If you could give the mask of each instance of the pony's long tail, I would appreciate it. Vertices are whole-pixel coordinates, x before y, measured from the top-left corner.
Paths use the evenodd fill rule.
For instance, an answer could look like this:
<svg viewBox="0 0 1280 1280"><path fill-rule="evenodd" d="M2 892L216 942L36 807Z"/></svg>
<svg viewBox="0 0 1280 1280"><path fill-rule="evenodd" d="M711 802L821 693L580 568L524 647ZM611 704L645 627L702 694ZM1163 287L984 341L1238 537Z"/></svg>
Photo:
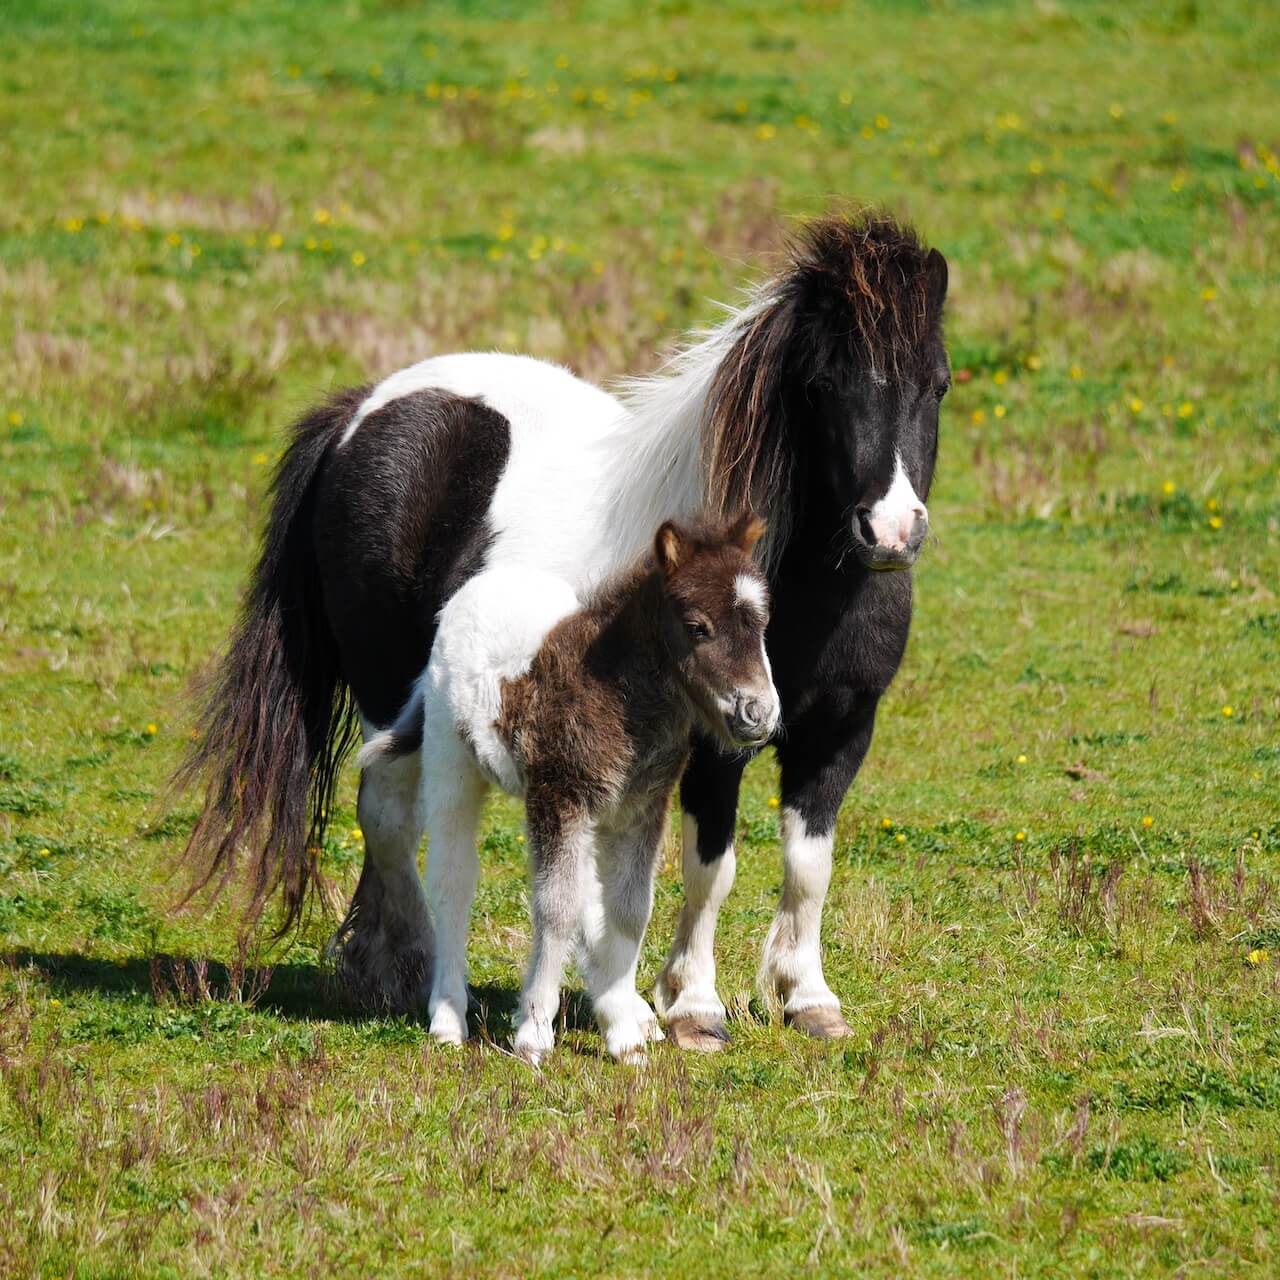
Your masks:
<svg viewBox="0 0 1280 1280"><path fill-rule="evenodd" d="M319 854L340 766L356 735L352 699L341 673L336 645L324 614L312 535L317 482L329 447L363 398L364 388L341 393L297 423L273 480L271 509L259 556L228 651L202 691L202 705L193 744L173 779L176 787L204 784L203 809L190 835L183 858L193 874L188 899L212 883L219 892L237 872L242 856L247 863L248 916L256 924L273 893L280 889L283 913L275 936L281 936L297 923L319 879Z"/></svg>

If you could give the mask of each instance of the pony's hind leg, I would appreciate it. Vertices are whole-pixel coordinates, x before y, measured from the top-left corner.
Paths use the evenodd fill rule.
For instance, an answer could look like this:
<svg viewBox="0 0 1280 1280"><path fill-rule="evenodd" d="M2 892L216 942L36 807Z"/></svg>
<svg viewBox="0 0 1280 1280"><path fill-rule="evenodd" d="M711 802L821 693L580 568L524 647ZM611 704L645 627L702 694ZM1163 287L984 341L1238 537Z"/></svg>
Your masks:
<svg viewBox="0 0 1280 1280"><path fill-rule="evenodd" d="M466 951L470 914L479 878L477 843L479 817L487 784L442 706L433 718L429 705L422 780L423 806L427 817L428 845L426 884L435 925L435 950L429 1007L431 1035L438 1043L460 1045L467 1039L467 970Z"/></svg>
<svg viewBox="0 0 1280 1280"><path fill-rule="evenodd" d="M430 918L417 866L417 853L422 831L419 797L420 752L400 757L380 759L365 769L361 777L357 811L366 846L361 876L348 911L330 947L340 979L358 1002L372 1007L407 1012L423 1006L429 989L432 938Z"/></svg>

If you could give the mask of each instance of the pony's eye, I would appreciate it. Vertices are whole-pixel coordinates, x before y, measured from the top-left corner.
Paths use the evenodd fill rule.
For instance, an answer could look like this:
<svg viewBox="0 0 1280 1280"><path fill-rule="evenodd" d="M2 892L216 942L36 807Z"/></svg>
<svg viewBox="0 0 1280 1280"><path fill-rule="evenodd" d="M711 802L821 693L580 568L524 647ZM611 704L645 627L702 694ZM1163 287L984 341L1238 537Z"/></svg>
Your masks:
<svg viewBox="0 0 1280 1280"><path fill-rule="evenodd" d="M685 623L686 631L695 642L710 640L712 632L709 624L704 619L687 619Z"/></svg>
<svg viewBox="0 0 1280 1280"><path fill-rule="evenodd" d="M949 390L951 385L949 378L935 384L933 393L937 401L941 402Z"/></svg>

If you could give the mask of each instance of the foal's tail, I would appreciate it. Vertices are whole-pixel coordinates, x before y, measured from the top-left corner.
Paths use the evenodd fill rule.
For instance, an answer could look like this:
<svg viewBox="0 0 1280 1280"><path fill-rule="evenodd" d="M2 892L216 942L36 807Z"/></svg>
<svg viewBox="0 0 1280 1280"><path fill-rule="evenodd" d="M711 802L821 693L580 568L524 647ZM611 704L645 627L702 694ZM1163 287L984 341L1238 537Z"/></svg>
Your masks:
<svg viewBox="0 0 1280 1280"><path fill-rule="evenodd" d="M383 760L397 758L418 751L421 747L424 735L424 719L425 697L421 683L416 683L410 697L394 722L390 727L371 736L361 748L357 756L357 766L363 770Z"/></svg>
<svg viewBox="0 0 1280 1280"><path fill-rule="evenodd" d="M205 686L194 742L173 780L176 787L203 784L203 807L183 854L194 875L188 899L211 883L220 891L235 874L242 854L248 861L249 917L256 922L274 891L281 890L283 914L276 937L296 924L318 880L318 857L341 764L356 735L352 699L341 674L336 646L325 617L312 536L317 482L328 449L365 394L361 389L341 393L294 425L292 439L273 478L271 509L259 556L229 649Z"/></svg>

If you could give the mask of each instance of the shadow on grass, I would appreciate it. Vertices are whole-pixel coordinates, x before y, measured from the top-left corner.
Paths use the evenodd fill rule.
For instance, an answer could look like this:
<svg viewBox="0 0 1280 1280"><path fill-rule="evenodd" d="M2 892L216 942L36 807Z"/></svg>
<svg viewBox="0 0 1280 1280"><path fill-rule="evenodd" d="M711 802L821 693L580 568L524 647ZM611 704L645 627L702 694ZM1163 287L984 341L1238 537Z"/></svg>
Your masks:
<svg viewBox="0 0 1280 1280"><path fill-rule="evenodd" d="M45 977L52 993L64 998L79 994L123 997L140 995L189 1003L207 1000L222 1002L241 1000L257 1010L287 1020L355 1023L373 1020L404 1021L407 1015L355 1005L329 968L313 962L283 962L271 967L269 977L255 987L252 974L236 976L225 964L167 955L112 961L69 953L53 953L19 950L0 955L0 962L13 968L36 967ZM488 984L470 987L469 1024L473 1035L499 1045L510 1043L519 996L519 988ZM561 1007L559 1026L562 1031L587 1031L594 1027L589 1000L581 990L569 990ZM192 988L174 974L192 974L200 967L202 989L192 997ZM425 1009L406 1020L427 1024Z"/></svg>

